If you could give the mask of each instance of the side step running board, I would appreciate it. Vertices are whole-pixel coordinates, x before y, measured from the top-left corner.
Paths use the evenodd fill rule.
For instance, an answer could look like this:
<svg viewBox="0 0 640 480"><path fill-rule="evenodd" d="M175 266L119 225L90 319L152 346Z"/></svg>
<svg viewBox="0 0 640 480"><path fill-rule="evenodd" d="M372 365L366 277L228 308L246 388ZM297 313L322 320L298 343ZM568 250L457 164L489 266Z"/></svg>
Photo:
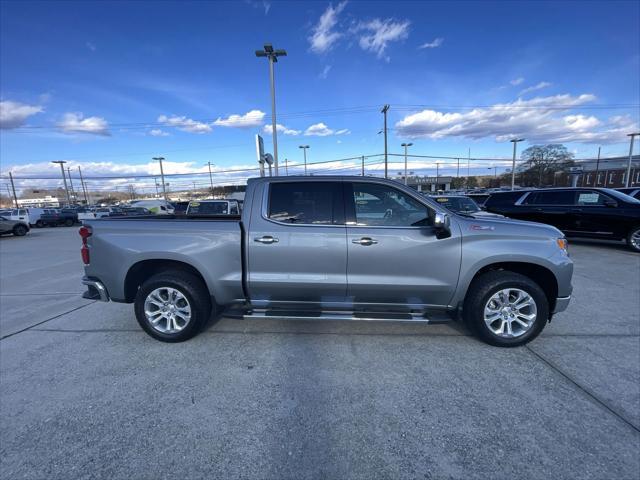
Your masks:
<svg viewBox="0 0 640 480"><path fill-rule="evenodd" d="M242 315L244 319L263 319L286 320L302 321L306 320L319 321L366 321L389 322L426 323L440 323L452 320L444 311L440 314L427 316L421 312L416 314L365 312L297 312L266 310L255 310L251 313Z"/></svg>

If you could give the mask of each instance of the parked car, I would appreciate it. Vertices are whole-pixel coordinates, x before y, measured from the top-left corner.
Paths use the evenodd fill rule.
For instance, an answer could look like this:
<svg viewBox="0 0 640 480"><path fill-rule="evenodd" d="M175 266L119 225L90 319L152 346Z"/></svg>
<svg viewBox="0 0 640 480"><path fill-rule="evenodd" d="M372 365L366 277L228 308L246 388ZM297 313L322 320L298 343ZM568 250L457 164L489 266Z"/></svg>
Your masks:
<svg viewBox="0 0 640 480"><path fill-rule="evenodd" d="M186 212L190 202L188 201L178 201L176 202L172 202L172 206L174 207L174 215L178 216L182 216L186 215Z"/></svg>
<svg viewBox="0 0 640 480"><path fill-rule="evenodd" d="M114 217L123 216L136 216L151 215L155 214L149 210L145 208L139 207L124 207L110 214L109 213L109 217L116 216Z"/></svg>
<svg viewBox="0 0 640 480"><path fill-rule="evenodd" d="M616 190L639 200L640 200L640 187L632 187L628 188L617 188Z"/></svg>
<svg viewBox="0 0 640 480"><path fill-rule="evenodd" d="M489 344L508 347L524 344L538 335L552 315L565 309L570 299L573 265L567 253L567 242L560 231L550 226L507 219L477 219L453 213L408 187L383 178L315 177L267 177L249 180L242 217L178 218L157 216L142 218L106 218L89 221L80 230L85 271L86 298L132 303L140 326L155 339L170 342L184 341L198 333L210 317L225 308L233 314L254 318L433 321L456 318L460 312L472 329Z"/></svg>
<svg viewBox="0 0 640 480"><path fill-rule="evenodd" d="M118 212L121 212L122 209L119 207L100 207L96 209L95 214L95 218L100 218L109 216L113 213L114 214Z"/></svg>
<svg viewBox="0 0 640 480"><path fill-rule="evenodd" d="M153 199L149 200L140 200L131 202L130 207L139 207L148 209L152 214L161 215L169 215L174 213L174 208L172 204L165 200Z"/></svg>
<svg viewBox="0 0 640 480"><path fill-rule="evenodd" d="M4 216L0 216L0 234L6 234L10 233L16 236L24 236L30 231L30 227L28 223L23 220L12 220Z"/></svg>
<svg viewBox="0 0 640 480"><path fill-rule="evenodd" d="M472 199L480 206L484 206L485 203L490 196L491 194L487 192L483 193L467 193L465 196Z"/></svg>
<svg viewBox="0 0 640 480"><path fill-rule="evenodd" d="M471 216L475 218L503 218L503 215L488 212L481 209L473 199L462 195L458 196L454 195L439 195L437 196L431 196L432 199L444 207L456 213Z"/></svg>
<svg viewBox="0 0 640 480"><path fill-rule="evenodd" d="M62 225L70 227L79 222L78 218L78 214L76 210L64 208L59 210L55 209L51 209L47 211L41 215L40 219L44 225L51 226L60 226Z"/></svg>
<svg viewBox="0 0 640 480"><path fill-rule="evenodd" d="M5 210L0 214L9 220L20 221L25 223L30 224L30 220L29 211L25 208L18 208L16 209L9 209Z"/></svg>
<svg viewBox="0 0 640 480"><path fill-rule="evenodd" d="M555 226L569 236L601 239L624 240L633 251L640 252L640 201L636 199L612 189L600 188L557 188L529 191L518 191L492 194L485 204L487 211L501 214L511 218L540 222Z"/></svg>
<svg viewBox="0 0 640 480"><path fill-rule="evenodd" d="M237 200L202 200L200 201L194 201L190 202L186 211L186 216L193 215L240 215L240 208Z"/></svg>

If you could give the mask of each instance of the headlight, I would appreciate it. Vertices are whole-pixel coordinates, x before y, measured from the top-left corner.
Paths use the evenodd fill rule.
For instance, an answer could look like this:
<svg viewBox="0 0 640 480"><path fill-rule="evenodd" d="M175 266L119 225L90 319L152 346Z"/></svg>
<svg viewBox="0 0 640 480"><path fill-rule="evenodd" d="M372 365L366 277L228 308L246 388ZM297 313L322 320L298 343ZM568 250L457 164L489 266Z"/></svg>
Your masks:
<svg viewBox="0 0 640 480"><path fill-rule="evenodd" d="M566 254L568 254L568 243L566 239L567 238L559 238L555 240L559 248Z"/></svg>

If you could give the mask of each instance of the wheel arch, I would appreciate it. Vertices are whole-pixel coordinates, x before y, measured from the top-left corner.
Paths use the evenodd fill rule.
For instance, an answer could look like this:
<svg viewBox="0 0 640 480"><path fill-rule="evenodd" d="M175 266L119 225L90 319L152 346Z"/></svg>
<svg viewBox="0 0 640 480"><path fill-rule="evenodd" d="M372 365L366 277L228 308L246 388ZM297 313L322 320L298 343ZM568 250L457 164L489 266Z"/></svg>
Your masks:
<svg viewBox="0 0 640 480"><path fill-rule="evenodd" d="M502 261L485 265L477 270L467 285L467 290L482 274L493 271L506 271L518 273L529 278L538 284L544 292L549 304L549 311L553 313L558 295L558 281L555 275L550 269L538 264L527 262Z"/></svg>
<svg viewBox="0 0 640 480"><path fill-rule="evenodd" d="M207 289L210 291L207 281L197 268L187 262L169 259L146 259L133 264L129 269L125 277L124 290L125 302L130 303L134 301L138 289L143 282L152 276L161 273L165 271L176 270L189 273L200 279Z"/></svg>

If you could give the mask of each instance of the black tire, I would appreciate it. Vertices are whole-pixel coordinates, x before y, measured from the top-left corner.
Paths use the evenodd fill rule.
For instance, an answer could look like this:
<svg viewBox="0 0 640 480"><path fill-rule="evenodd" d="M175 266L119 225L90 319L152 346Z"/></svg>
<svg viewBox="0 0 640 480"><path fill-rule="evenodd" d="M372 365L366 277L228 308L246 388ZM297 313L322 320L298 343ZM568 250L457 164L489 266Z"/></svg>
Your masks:
<svg viewBox="0 0 640 480"><path fill-rule="evenodd" d="M13 229L13 235L16 236L25 236L28 231L27 227L23 225L16 225Z"/></svg>
<svg viewBox="0 0 640 480"><path fill-rule="evenodd" d="M43 228L45 226L44 222L41 221L43 220L37 220L35 226L38 228Z"/></svg>
<svg viewBox="0 0 640 480"><path fill-rule="evenodd" d="M178 270L171 270L154 275L145 281L138 290L135 298L134 307L136 318L143 330L155 339L166 342L180 342L188 340L198 334L207 323L211 316L213 307L210 294L205 284L197 277L192 274ZM158 331L146 317L144 304L148 295L155 290L164 287L171 288L179 291L187 300L191 309L191 318L184 328L176 333L165 333Z"/></svg>
<svg viewBox="0 0 640 480"><path fill-rule="evenodd" d="M549 319L549 302L544 292L538 284L526 276L511 271L492 271L484 274L473 281L467 293L463 309L463 317L468 326L477 336L490 345L502 347L515 347L523 345L537 337L542 331ZM537 315L530 328L521 335L516 337L506 338L495 333L488 327L484 320L484 313L485 307L494 294L506 288L516 288L522 290L531 296L535 302L537 310Z"/></svg>
<svg viewBox="0 0 640 480"><path fill-rule="evenodd" d="M635 226L637 227L632 228L627 237L627 245L632 251L640 253L640 239L637 237L640 237L640 226Z"/></svg>
<svg viewBox="0 0 640 480"><path fill-rule="evenodd" d="M72 219L67 219L64 221L64 225L68 227L72 227L74 224L74 220Z"/></svg>

